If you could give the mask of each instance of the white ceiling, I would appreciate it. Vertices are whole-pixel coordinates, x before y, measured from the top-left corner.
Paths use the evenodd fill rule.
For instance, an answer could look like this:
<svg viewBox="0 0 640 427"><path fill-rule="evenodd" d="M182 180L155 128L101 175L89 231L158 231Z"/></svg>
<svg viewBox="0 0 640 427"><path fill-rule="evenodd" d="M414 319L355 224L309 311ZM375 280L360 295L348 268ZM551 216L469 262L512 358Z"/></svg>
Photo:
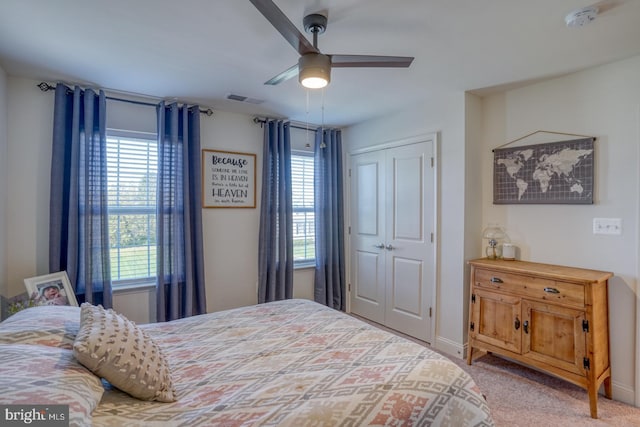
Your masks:
<svg viewBox="0 0 640 427"><path fill-rule="evenodd" d="M55 82L60 80L118 91L191 102L218 109L342 127L424 101L444 92L477 90L549 77L640 54L640 0L607 0L597 2L602 11L593 24L569 29L563 19L571 10L595 4L590 0L273 0L301 31L304 14L327 10L329 21L326 33L319 37L319 49L325 53L412 56L416 58L409 69L333 69L331 83L326 89L307 93L294 78L274 87L262 83L296 63L299 55L247 0L0 0L0 65L8 74ZM229 93L265 101L259 105L227 100Z"/></svg>

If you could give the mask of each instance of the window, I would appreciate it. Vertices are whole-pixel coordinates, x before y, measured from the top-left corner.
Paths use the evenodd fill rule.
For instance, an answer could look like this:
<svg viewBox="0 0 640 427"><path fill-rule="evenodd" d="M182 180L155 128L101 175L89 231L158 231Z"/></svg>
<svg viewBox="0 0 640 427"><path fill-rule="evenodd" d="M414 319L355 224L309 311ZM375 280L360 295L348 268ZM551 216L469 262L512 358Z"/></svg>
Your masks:
<svg viewBox="0 0 640 427"><path fill-rule="evenodd" d="M108 130L107 135L108 200L109 208L109 230L111 273L114 286L125 285L155 281L156 271L156 199L157 167L157 141L155 135Z"/></svg>
<svg viewBox="0 0 640 427"><path fill-rule="evenodd" d="M313 153L297 152L291 154L292 188L293 220L293 240L294 262L296 266L308 265L314 263L315 257L315 231L314 208L314 160Z"/></svg>

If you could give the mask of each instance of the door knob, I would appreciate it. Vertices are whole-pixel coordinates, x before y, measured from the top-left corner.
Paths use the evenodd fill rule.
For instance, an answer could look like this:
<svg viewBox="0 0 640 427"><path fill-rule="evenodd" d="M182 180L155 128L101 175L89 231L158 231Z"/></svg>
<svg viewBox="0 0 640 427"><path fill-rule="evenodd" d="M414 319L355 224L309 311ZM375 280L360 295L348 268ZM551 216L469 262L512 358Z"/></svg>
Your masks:
<svg viewBox="0 0 640 427"><path fill-rule="evenodd" d="M375 247L379 249L384 249L385 247L386 246L382 243L378 243L380 244L372 245Z"/></svg>
<svg viewBox="0 0 640 427"><path fill-rule="evenodd" d="M396 249L390 244L389 243L386 247L387 250L391 250Z"/></svg>

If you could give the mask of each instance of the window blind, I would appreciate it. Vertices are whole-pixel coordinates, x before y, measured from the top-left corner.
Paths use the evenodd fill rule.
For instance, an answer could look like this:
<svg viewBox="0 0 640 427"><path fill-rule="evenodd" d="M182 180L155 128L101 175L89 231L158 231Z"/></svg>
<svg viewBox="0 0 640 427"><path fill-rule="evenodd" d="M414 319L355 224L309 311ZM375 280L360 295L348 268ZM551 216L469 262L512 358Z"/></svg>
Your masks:
<svg viewBox="0 0 640 427"><path fill-rule="evenodd" d="M315 227L314 204L314 159L312 155L308 154L292 154L291 159L292 185L293 227L294 263L300 264L313 262L315 258Z"/></svg>
<svg viewBox="0 0 640 427"><path fill-rule="evenodd" d="M148 281L156 277L156 200L157 168L157 141L153 139L107 134L107 153L109 224L111 266L114 285Z"/></svg>

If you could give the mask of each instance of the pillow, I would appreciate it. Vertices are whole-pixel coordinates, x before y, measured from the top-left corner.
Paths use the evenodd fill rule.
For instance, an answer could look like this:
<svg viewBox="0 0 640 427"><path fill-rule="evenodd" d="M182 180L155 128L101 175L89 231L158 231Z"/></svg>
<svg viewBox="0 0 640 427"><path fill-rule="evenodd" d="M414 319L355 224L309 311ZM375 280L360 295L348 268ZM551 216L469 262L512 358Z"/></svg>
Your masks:
<svg viewBox="0 0 640 427"><path fill-rule="evenodd" d="M80 307L68 306L37 306L20 311L0 323L0 343L9 344L15 343L26 344L35 344L66 348L71 350L80 325Z"/></svg>
<svg viewBox="0 0 640 427"><path fill-rule="evenodd" d="M81 307L80 329L73 344L73 352L78 361L97 375L105 379L114 386L134 397L144 400L155 400L163 402L171 402L176 401L168 364L159 347L139 328L125 317L110 309L106 310L101 306L95 306L84 302Z"/></svg>
<svg viewBox="0 0 640 427"><path fill-rule="evenodd" d="M71 350L47 346L24 344L0 344L0 404L39 405L55 404L69 405L69 425L92 425L92 412L98 405L104 392L104 388L100 379L76 361Z"/></svg>

